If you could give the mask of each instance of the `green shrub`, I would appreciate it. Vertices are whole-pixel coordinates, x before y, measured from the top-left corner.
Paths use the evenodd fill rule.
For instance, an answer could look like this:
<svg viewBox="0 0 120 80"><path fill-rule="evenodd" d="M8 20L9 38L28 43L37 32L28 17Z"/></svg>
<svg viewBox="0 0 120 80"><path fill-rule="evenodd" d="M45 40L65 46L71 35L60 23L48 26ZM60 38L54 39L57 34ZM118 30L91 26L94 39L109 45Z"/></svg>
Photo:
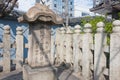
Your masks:
<svg viewBox="0 0 120 80"><path fill-rule="evenodd" d="M85 17L80 20L81 24L81 27L82 25L84 29L84 25L87 23L90 23L92 26L92 32L95 33L96 33L97 26L96 25L97 23L102 21L103 22L105 23L105 32L107 33L111 33L112 31L112 21L111 20L107 20L106 18L101 16L97 16L93 17L88 16L86 17Z"/></svg>

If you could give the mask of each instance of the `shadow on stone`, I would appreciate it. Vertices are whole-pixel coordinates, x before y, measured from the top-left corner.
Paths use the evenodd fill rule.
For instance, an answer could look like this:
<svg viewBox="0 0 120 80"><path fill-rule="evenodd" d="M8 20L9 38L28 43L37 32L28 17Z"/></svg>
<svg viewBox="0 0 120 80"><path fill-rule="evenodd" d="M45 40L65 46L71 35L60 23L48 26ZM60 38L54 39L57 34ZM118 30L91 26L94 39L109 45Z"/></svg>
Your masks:
<svg viewBox="0 0 120 80"><path fill-rule="evenodd" d="M71 65L69 64L61 63L60 66L57 66L57 76L58 80L79 80L79 78L78 78L72 74L75 72L72 70L71 69Z"/></svg>

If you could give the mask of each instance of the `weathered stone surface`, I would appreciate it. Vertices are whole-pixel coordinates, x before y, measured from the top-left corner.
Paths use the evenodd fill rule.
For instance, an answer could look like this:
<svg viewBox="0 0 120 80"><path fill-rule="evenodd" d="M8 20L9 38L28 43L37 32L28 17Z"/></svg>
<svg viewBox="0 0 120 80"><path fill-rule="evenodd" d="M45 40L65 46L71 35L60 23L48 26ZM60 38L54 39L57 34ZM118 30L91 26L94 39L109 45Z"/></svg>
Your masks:
<svg viewBox="0 0 120 80"><path fill-rule="evenodd" d="M16 42L16 69L22 68L21 63L23 63L23 59L24 47L23 34L23 29L21 27L17 27L16 31L17 29Z"/></svg>
<svg viewBox="0 0 120 80"><path fill-rule="evenodd" d="M79 63L81 63L82 59L82 53L80 49L80 47L82 35L80 34L81 30L80 31L81 26L77 25L75 27L75 34L73 36L73 59L74 63L73 61L74 65L74 70L75 72L79 72L80 70L80 69L79 66L80 68Z"/></svg>
<svg viewBox="0 0 120 80"><path fill-rule="evenodd" d="M31 41L31 42L29 46L29 50L30 50L29 52L29 56L28 60L29 58L28 62L29 60L28 64L32 67L42 67L47 66L51 64L51 57L50 59L51 55L50 53L51 47L51 34L50 34L51 32L50 27L44 24L43 25L41 24L42 25L38 24L34 24L30 26L30 33L31 37L29 41ZM33 26L35 27L32 27Z"/></svg>
<svg viewBox="0 0 120 80"><path fill-rule="evenodd" d="M62 27L61 28L56 30L56 34L55 43L56 47L55 45L56 49L55 52L56 52L55 56L56 55L55 63L56 65L60 65L61 63L65 62L65 52L64 54L65 50L65 45L64 47L65 43L65 29L66 28Z"/></svg>
<svg viewBox="0 0 120 80"><path fill-rule="evenodd" d="M54 35L52 35L53 32L51 32L51 57L52 64L54 64L55 56L55 39ZM52 31L52 30L51 29L51 31Z"/></svg>
<svg viewBox="0 0 120 80"><path fill-rule="evenodd" d="M24 80L56 80L57 76L54 75L56 75L56 71L52 68L51 67L41 68L36 68L32 69L32 68L26 65L24 65L23 72L24 76Z"/></svg>
<svg viewBox="0 0 120 80"><path fill-rule="evenodd" d="M82 50L83 54L82 55L82 70L83 80L91 80L91 74L92 76L91 72L91 69L90 69L92 62L93 64L92 60L93 62L93 57L91 56L93 56L91 51L90 46L92 42L93 39L92 38L91 30L92 32L91 27L92 27L91 24L87 23L87 25L86 23L84 27L86 28L84 30L85 34L83 34L83 41L82 45L83 43ZM89 56L88 57L88 55L89 55Z"/></svg>
<svg viewBox="0 0 120 80"><path fill-rule="evenodd" d="M64 54L65 50L65 45L64 47L65 43L65 36L66 38L65 33L66 32L64 27L63 26L60 30L61 33L60 34L61 38L60 36L60 63L65 62L65 52Z"/></svg>
<svg viewBox="0 0 120 80"><path fill-rule="evenodd" d="M56 30L56 34L55 43L56 47L55 45L56 48L55 55L56 60L55 58L55 64L58 64L56 65L60 64L60 51L61 51L60 47L60 43L61 39L60 41L61 37L60 30Z"/></svg>
<svg viewBox="0 0 120 80"><path fill-rule="evenodd" d="M113 80L119 80L120 78L120 63L119 65L120 59L120 20L117 20L113 22L113 32L110 37L110 46L111 44L110 49L110 73L109 71L110 74L110 78L108 79Z"/></svg>
<svg viewBox="0 0 120 80"><path fill-rule="evenodd" d="M65 41L67 42L65 42L66 48L65 57L66 63L71 64L73 63L73 52L72 54L73 51L72 46L73 48L72 44L73 46L72 41L73 43L73 34L72 36L73 33L71 29L69 28L67 28L66 33L66 37Z"/></svg>
<svg viewBox="0 0 120 80"><path fill-rule="evenodd" d="M51 22L55 24L62 24L63 23L63 19L61 18L57 15L50 9L46 6L38 3L36 3L36 5L29 9L29 10L26 14L19 18L18 19L19 22L33 22L38 20L39 21L47 22Z"/></svg>
<svg viewBox="0 0 120 80"><path fill-rule="evenodd" d="M28 63L27 67L22 68L24 69L24 73L23 74L24 80L56 80L55 77L55 75L52 68L50 69L44 69L42 68L47 68L51 67L51 66L53 62L52 57L50 51L51 53L51 30L50 26L54 24L62 24L63 22L62 18L61 18L55 14L52 10L50 10L47 6L40 4L37 3L37 4L28 10L28 12L18 19L20 23L21 22L25 22L29 23L29 39L28 46L29 44L28 51ZM30 67L31 69L28 68Z"/></svg>
<svg viewBox="0 0 120 80"><path fill-rule="evenodd" d="M6 73L10 72L11 63L10 62L10 25L9 27L8 25L4 27L4 31L3 42L3 63L4 61L3 66L3 72Z"/></svg>
<svg viewBox="0 0 120 80"><path fill-rule="evenodd" d="M98 29L97 27L97 33L95 35L95 47L94 62L94 79L97 80L105 80L104 74L103 73L106 67L106 57L104 53L104 48L106 44L106 40L107 42L106 38L107 36L104 32L104 26L105 26L103 22L101 22L97 23L97 25Z"/></svg>

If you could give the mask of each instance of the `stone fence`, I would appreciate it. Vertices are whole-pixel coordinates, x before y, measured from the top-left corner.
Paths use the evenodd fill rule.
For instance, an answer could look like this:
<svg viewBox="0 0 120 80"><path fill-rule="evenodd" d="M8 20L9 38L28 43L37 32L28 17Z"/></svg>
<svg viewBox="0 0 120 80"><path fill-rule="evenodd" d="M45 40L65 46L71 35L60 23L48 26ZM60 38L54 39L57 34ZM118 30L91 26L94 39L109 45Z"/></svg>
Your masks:
<svg viewBox="0 0 120 80"><path fill-rule="evenodd" d="M12 45L11 39L10 28L11 30L10 26L6 25L5 27L4 25L4 32L3 36L2 41L0 44L0 48L2 53L1 54L0 60L1 58L0 63L0 75L4 74L5 73L10 73L8 72L15 70L23 68L22 67L22 65L25 61L23 56L24 54L24 48L28 48L28 44L26 44L24 43L23 34L23 29L21 27L17 27L16 32L16 40ZM15 53L15 59L11 59L11 49L15 49L16 53L15 51L16 55Z"/></svg>
<svg viewBox="0 0 120 80"><path fill-rule="evenodd" d="M53 59L56 65L63 64L61 63L70 64L72 69L74 69L75 72L81 72L83 79L84 80L119 80L120 78L120 63L119 65L120 57L120 21L118 20L117 20L113 22L113 30L111 34L109 34L110 36L110 45L111 46L107 45L107 36L108 34L104 32L104 30L105 24L102 22L97 23L97 32L94 36L91 32L92 32L91 26L92 27L90 23L85 24L83 32L81 31L81 27L80 25L76 25L71 31L68 27L67 29L63 27L57 30L55 40L52 40L52 44L51 53L53 55Z"/></svg>
<svg viewBox="0 0 120 80"><path fill-rule="evenodd" d="M55 65L59 65L64 63L69 65L76 73L81 72L83 80L119 80L120 78L120 63L119 65L120 57L120 21L118 20L117 20L113 22L113 31L110 35L110 45L107 45L107 36L108 34L104 32L104 28L105 24L102 22L97 23L97 32L94 36L92 33L91 27L92 27L90 23L85 24L84 29L84 34L81 30L81 29L80 25L76 25L72 30L69 28L67 28L67 29L63 27L57 30L56 33L56 37L54 40L52 36L51 37L51 54L52 60L50 61L53 61ZM14 44L12 44L10 38L11 38L10 33L10 26L4 26L3 42L0 43L0 49L4 50L3 51L3 57L1 61L0 60L0 74L7 73L9 73L11 70L20 69L22 68L22 63L23 65L26 61L23 56L24 54L24 49L29 47L28 43L24 43L23 33L23 29L21 27L17 27L16 32L16 40ZM10 51L11 53L11 48L14 48L16 52L16 55L15 60L11 60ZM4 69L1 70L1 67L2 68Z"/></svg>

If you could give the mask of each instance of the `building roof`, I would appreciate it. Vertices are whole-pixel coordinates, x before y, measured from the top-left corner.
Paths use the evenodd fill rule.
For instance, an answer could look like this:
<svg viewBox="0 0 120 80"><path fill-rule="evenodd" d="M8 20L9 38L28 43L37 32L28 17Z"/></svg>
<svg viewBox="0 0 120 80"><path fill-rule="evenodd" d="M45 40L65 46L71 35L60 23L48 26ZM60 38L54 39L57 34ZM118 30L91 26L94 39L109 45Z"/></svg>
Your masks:
<svg viewBox="0 0 120 80"><path fill-rule="evenodd" d="M114 11L112 10L120 11L120 1L118 0L109 0L107 3L107 0L103 0L100 4L96 5L94 5L94 7L89 10L96 13L104 14L108 13L112 13Z"/></svg>

